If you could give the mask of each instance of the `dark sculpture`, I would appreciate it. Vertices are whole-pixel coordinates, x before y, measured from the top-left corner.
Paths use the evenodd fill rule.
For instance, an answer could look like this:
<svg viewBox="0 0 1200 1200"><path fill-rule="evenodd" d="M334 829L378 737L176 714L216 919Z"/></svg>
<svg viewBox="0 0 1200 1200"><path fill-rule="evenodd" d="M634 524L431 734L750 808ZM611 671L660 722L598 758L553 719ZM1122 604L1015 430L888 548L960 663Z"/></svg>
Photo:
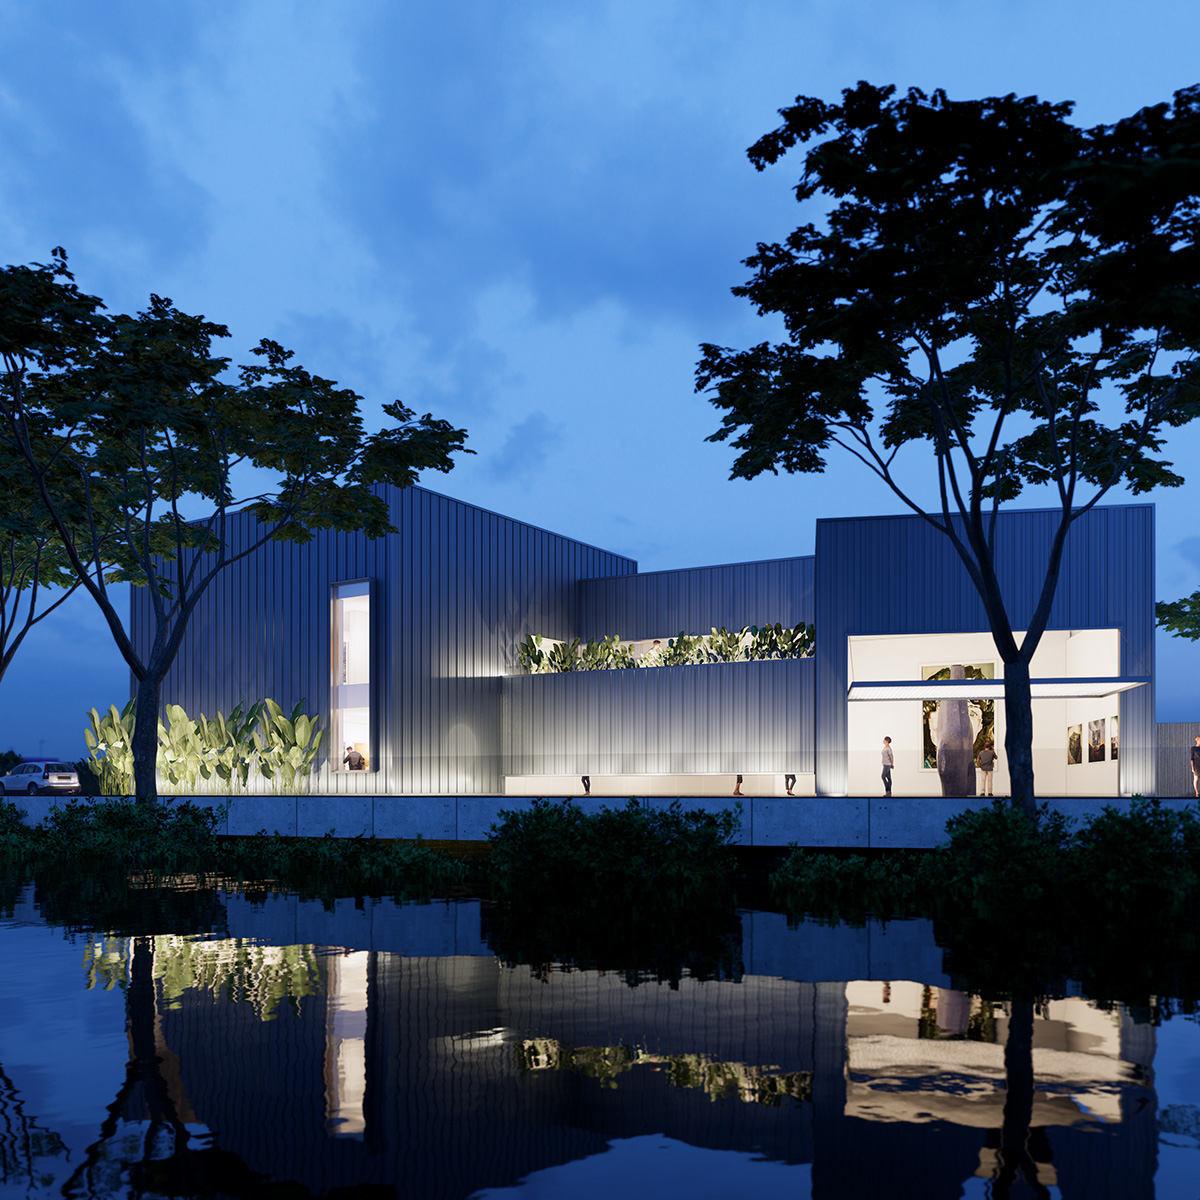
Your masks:
<svg viewBox="0 0 1200 1200"><path fill-rule="evenodd" d="M944 797L973 797L976 793L976 778L974 762L974 735L970 721L968 699L964 698L941 699L938 703L938 733L937 766ZM950 680L966 679L964 665L956 664L950 667Z"/></svg>

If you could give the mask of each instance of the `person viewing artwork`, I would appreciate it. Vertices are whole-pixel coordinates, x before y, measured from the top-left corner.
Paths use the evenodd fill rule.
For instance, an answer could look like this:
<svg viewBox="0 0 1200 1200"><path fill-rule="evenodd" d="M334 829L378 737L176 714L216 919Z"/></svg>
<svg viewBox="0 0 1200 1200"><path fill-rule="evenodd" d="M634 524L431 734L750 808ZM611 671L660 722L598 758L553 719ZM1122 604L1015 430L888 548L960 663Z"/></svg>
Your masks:
<svg viewBox="0 0 1200 1200"><path fill-rule="evenodd" d="M995 751L993 742L989 740L977 756L977 764L982 775L980 795L993 796L993 775L995 764L999 757Z"/></svg>
<svg viewBox="0 0 1200 1200"><path fill-rule="evenodd" d="M892 794L892 770L895 763L890 737L885 736L883 740L882 753L882 767L881 776L884 786L884 795L889 798Z"/></svg>

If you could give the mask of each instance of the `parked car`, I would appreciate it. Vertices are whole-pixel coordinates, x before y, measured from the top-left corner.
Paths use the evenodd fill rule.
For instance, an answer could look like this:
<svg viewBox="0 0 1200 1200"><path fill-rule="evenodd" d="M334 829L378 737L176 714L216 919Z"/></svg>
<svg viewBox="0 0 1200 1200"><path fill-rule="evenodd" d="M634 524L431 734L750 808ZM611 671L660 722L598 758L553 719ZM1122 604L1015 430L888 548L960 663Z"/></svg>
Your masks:
<svg viewBox="0 0 1200 1200"><path fill-rule="evenodd" d="M0 778L0 785L6 795L22 793L32 796L42 794L80 794L80 784L75 765L66 762L37 760L24 762L16 766L6 775Z"/></svg>

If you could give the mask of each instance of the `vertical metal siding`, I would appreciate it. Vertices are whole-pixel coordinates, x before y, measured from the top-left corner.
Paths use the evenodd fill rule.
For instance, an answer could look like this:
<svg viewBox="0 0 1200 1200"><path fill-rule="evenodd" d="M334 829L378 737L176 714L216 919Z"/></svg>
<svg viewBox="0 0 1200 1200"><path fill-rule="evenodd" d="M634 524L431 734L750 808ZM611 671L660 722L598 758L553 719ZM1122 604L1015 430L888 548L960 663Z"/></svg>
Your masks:
<svg viewBox="0 0 1200 1200"><path fill-rule="evenodd" d="M917 516L818 520L815 606L817 631L816 784L819 794L844 794L847 787L847 637L858 634L921 634L988 630L981 601L949 541ZM1133 675L1154 675L1153 600L1154 509L1150 505L1097 507L1077 520L1068 536L1048 627L1052 629L1118 628L1121 632L1121 673ZM996 565L1014 629L1023 629L1033 614L1058 516L1053 509L1002 513L997 526ZM1155 793L1153 684L1124 693L1121 703L1120 791Z"/></svg>
<svg viewBox="0 0 1200 1200"><path fill-rule="evenodd" d="M622 575L615 578L583 578L578 586L580 607L580 637L598 639L618 633L624 641L708 632L714 627L739 628L777 622L788 625L814 621L814 558L810 556L679 570Z"/></svg>
<svg viewBox="0 0 1200 1200"><path fill-rule="evenodd" d="M1157 795L1162 797L1181 798L1194 798L1193 779L1190 762L1190 752L1196 737L1200 735L1200 723L1192 722L1157 723L1156 730Z"/></svg>
<svg viewBox="0 0 1200 1200"><path fill-rule="evenodd" d="M506 701L505 752L509 773L519 775L697 773L812 773L815 663L811 658L683 667L668 667L511 677L503 680Z"/></svg>
<svg viewBox="0 0 1200 1200"><path fill-rule="evenodd" d="M502 676L514 664L516 643L530 630L558 638L575 635L576 583L581 575L611 575L637 569L633 561L418 488L382 489L397 533L373 541L361 535L322 530L307 544L271 543L221 573L198 604L163 690L163 702L179 703L191 714L221 712L269 695L288 709L302 699L329 730L330 584L351 578L375 580L377 642L371 654L380 733L377 771L346 773L328 769L336 748L325 743L311 790L324 793L494 793L502 790ZM144 653L152 633L148 597L134 588L131 626ZM253 519L246 515L231 523L231 551L241 550L256 536Z"/></svg>

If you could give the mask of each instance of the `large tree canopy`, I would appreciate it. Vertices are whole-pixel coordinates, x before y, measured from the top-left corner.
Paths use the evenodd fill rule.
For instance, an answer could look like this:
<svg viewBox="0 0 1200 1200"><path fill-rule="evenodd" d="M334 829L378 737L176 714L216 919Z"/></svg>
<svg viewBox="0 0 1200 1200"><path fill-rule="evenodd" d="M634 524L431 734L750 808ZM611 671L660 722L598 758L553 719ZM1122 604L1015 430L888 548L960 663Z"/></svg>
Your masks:
<svg viewBox="0 0 1200 1200"><path fill-rule="evenodd" d="M0 441L0 612L0 682L21 645L32 628L56 610L80 585L54 527L43 507L40 495L29 479L26 461L9 444Z"/></svg>
<svg viewBox="0 0 1200 1200"><path fill-rule="evenodd" d="M77 581L95 598L138 684L134 746L136 792L142 799L156 796L155 770L160 689L196 604L217 574L271 540L307 541L320 528L361 531L374 538L391 530L386 502L377 492L377 484L411 485L423 469L450 470L453 453L462 450L466 432L428 414L419 418L398 402L383 406L394 424L375 433L365 431L356 394L291 363L291 353L267 339L254 348L257 362L231 370L229 358L213 355L213 342L229 335L224 327L182 312L158 295L138 315L108 315L99 299L78 291L60 249L49 263L0 270L0 436L24 463L27 479ZM148 651L134 645L111 587L131 582L149 589L155 627ZM227 535L230 516L251 511L260 522L258 539L233 551Z"/></svg>
<svg viewBox="0 0 1200 1200"><path fill-rule="evenodd" d="M839 446L876 474L909 507L951 540L982 600L1005 672L1008 761L1015 802L1033 808L1029 663L1048 621L1067 533L1073 521L1116 487L1136 493L1183 482L1162 456L1165 432L1200 414L1200 344L1200 86L1110 126L1082 130L1070 122L1071 105L1010 96L969 101L861 83L834 105L803 96L781 111L784 123L748 150L759 171L808 142L796 200L825 218L801 225L782 243L762 244L746 262L754 277L733 291L784 322L787 340L742 350L703 345L696 383L726 415L711 441L730 440L738 451L732 475L824 471L829 447ZM1035 611L1019 644L995 573L995 514L1029 485L1047 485L1062 511ZM937 479L937 501L926 503L901 472L913 442L933 456L921 473Z"/></svg>

